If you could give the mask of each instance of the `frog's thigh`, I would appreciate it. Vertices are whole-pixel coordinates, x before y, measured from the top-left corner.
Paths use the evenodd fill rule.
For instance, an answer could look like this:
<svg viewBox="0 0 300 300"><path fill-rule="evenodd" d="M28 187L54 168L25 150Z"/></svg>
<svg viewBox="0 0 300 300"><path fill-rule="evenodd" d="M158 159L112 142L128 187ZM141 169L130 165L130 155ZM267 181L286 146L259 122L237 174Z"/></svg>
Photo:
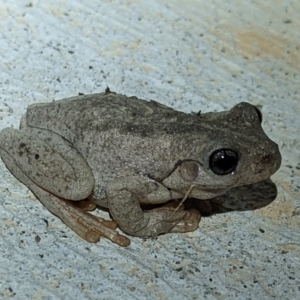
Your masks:
<svg viewBox="0 0 300 300"><path fill-rule="evenodd" d="M0 153L3 161L14 176L21 182L30 188L30 189L39 199L42 204L52 213L60 218L65 224L82 238L91 243L98 242L101 236L105 237L121 246L128 246L130 243L129 239L119 234L114 230L117 226L115 222L102 219L92 215L72 204L72 201L65 200L57 197L41 188L31 181L15 163L11 156L0 148Z"/></svg>
<svg viewBox="0 0 300 300"><path fill-rule="evenodd" d="M64 199L75 200L81 200L89 196L94 186L94 181L93 174L89 166L79 152L67 141L59 135L47 130L35 129L18 130L10 128L6 128L0 134L0 147L2 151L7 153L12 158L14 162L30 180L45 190Z"/></svg>
<svg viewBox="0 0 300 300"><path fill-rule="evenodd" d="M108 197L108 207L114 219L122 230L130 235L142 237L152 237L163 233L174 232L185 232L195 230L198 226L200 219L200 215L198 211L194 210L182 211L184 210L176 210L172 207L164 206L156 209L144 211L140 208L140 203L146 204L147 203L153 204L160 203L164 203L172 199L182 196L169 190L160 184L146 177L136 176L118 178L109 183L106 189Z"/></svg>

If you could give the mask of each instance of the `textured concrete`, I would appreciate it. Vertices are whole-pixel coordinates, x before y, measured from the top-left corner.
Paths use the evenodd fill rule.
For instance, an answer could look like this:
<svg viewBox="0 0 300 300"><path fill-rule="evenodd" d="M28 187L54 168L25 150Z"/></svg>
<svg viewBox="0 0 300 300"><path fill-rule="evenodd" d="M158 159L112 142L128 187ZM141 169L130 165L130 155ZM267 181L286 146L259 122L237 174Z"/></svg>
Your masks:
<svg viewBox="0 0 300 300"><path fill-rule="evenodd" d="M190 1L170 0L158 1L23 1L0 1L0 129L9 126L17 128L21 116L29 103L49 101L82 93L101 92L108 86L114 91L147 99L153 99L185 111L209 111L227 109L241 101L248 101L262 108L264 129L280 146L283 159L281 170L272 178L278 188L278 197L272 204L260 210L216 215L202 220L199 228L195 233L166 235L152 240L133 239L130 248L122 249L104 240L97 244L89 244L80 239L55 217L45 210L31 193L12 176L0 161L0 299L254 299L299 299L300 291L300 216L299 192L300 186L299 100L300 64L299 58L300 36L300 2L294 1Z"/></svg>

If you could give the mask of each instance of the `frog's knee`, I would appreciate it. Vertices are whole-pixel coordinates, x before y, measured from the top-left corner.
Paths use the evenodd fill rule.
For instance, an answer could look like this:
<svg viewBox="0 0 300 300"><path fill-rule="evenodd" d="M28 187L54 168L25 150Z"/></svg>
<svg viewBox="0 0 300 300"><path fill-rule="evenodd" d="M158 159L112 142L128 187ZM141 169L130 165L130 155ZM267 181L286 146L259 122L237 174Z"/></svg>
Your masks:
<svg viewBox="0 0 300 300"><path fill-rule="evenodd" d="M14 147L16 140L13 138L16 137L18 138L18 130L11 128L4 128L0 133L0 148L1 150L7 152L9 155Z"/></svg>
<svg viewBox="0 0 300 300"><path fill-rule="evenodd" d="M81 155L72 147L68 144L60 146L59 150L65 149L61 152L49 145L44 141L29 132L16 130L11 128L7 128L1 132L0 141L0 148L13 158L14 162L27 177L36 184L45 190L58 196L66 199L75 200L80 200L89 196L93 189L94 185L94 180L92 172L90 168Z"/></svg>

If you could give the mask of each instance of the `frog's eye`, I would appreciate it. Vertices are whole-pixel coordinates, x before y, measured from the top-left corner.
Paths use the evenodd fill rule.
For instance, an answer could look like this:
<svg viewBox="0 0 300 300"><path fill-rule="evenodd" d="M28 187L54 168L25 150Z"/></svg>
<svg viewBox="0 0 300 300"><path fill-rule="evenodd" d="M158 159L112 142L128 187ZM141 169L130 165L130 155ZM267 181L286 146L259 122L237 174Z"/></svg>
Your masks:
<svg viewBox="0 0 300 300"><path fill-rule="evenodd" d="M216 174L219 175L226 175L233 172L236 168L238 164L238 154L234 150L223 148L216 150L210 155L209 162L210 169Z"/></svg>
<svg viewBox="0 0 300 300"><path fill-rule="evenodd" d="M254 107L256 112L260 123L262 123L263 117L262 118L262 114L260 110L260 109L255 106Z"/></svg>

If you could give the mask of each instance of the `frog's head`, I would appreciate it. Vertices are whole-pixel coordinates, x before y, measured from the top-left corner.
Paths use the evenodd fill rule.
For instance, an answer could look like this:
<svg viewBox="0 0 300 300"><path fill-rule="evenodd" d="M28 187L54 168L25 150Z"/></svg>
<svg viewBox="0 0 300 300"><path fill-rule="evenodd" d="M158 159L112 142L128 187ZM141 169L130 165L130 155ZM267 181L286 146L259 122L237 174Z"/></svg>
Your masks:
<svg viewBox="0 0 300 300"><path fill-rule="evenodd" d="M193 149L193 153L188 154L189 158L184 158L178 162L172 174L162 182L168 187L178 191L185 192L190 186L195 185L195 194L191 196L198 198L210 198L222 194L233 187L259 182L268 178L279 169L281 162L281 156L277 144L270 140L261 127L262 117L261 113L258 108L248 103L240 103L228 111L217 113L208 113L200 115L199 120L199 128L201 128L201 134L198 138L193 134L193 139L189 141L189 148ZM197 196L197 190L201 193Z"/></svg>

